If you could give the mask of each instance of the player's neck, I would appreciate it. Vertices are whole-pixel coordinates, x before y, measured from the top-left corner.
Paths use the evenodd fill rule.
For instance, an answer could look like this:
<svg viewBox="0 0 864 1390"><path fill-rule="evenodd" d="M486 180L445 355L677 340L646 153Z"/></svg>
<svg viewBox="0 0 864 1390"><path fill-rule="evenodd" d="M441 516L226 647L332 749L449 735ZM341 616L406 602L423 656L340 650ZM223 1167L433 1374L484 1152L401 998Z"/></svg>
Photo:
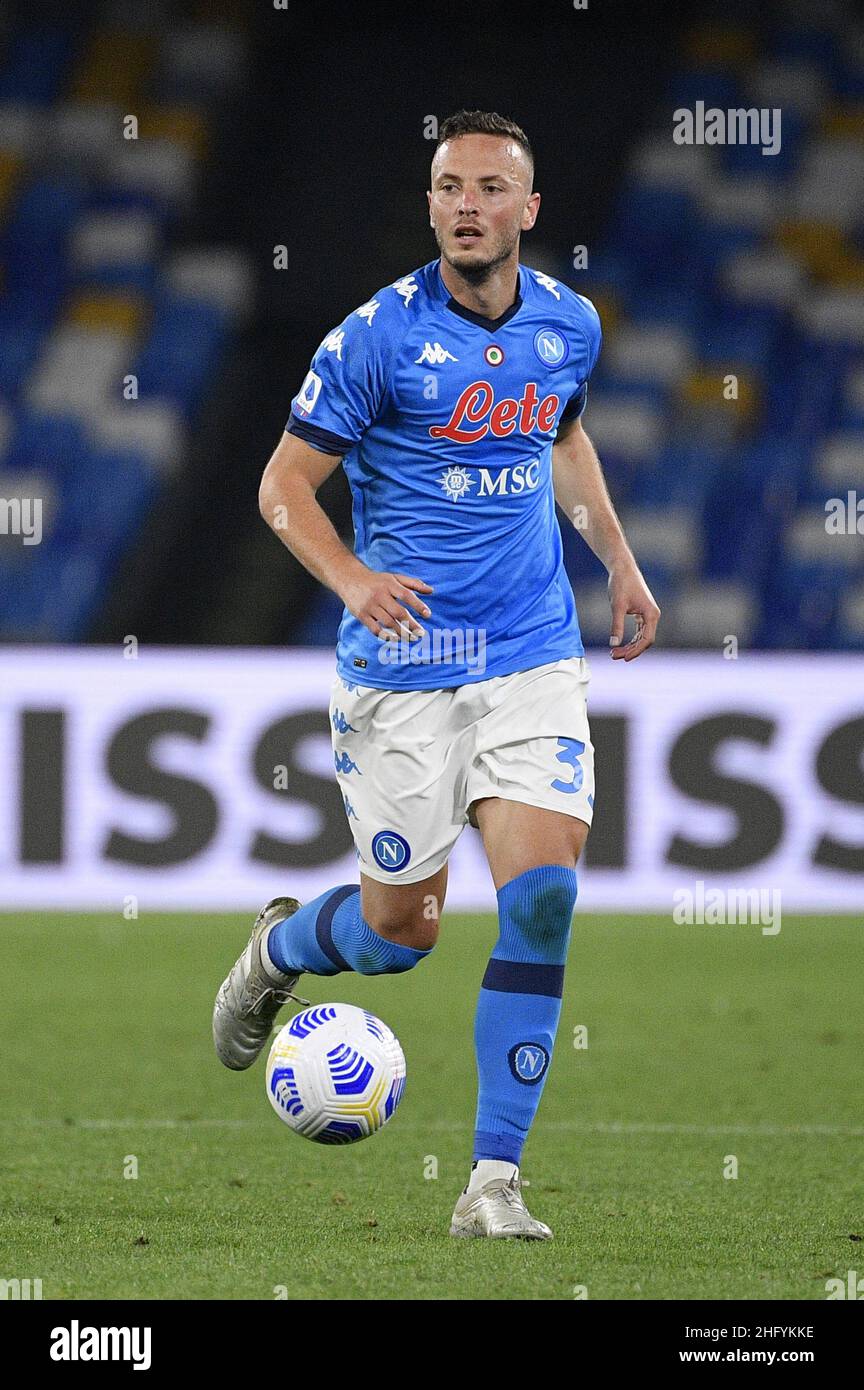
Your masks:
<svg viewBox="0 0 864 1390"><path fill-rule="evenodd" d="M440 264L442 279L451 296L463 307L492 320L499 318L511 307L517 296L519 285L519 272L518 259L515 255L499 266L495 268L487 279L480 283L472 283L461 276L457 270L442 258Z"/></svg>

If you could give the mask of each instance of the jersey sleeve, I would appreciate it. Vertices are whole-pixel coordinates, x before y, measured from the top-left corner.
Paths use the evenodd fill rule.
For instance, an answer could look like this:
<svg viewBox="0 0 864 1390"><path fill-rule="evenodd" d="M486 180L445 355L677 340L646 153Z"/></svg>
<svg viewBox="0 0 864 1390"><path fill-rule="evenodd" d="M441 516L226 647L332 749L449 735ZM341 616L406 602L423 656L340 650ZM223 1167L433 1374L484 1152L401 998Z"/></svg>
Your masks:
<svg viewBox="0 0 864 1390"><path fill-rule="evenodd" d="M325 337L313 357L309 371L291 405L291 413L285 429L325 453L343 455L352 449L379 414L388 382L392 349L390 336L374 320L376 310L364 305L362 311L356 311Z"/></svg>
<svg viewBox="0 0 864 1390"><path fill-rule="evenodd" d="M583 379L574 395L569 399L562 413L561 421L569 421L582 415L586 404L588 392L588 381L598 359L602 341L602 332L599 316L593 303L582 296L577 296L583 312L576 327L587 343L588 355L587 369Z"/></svg>

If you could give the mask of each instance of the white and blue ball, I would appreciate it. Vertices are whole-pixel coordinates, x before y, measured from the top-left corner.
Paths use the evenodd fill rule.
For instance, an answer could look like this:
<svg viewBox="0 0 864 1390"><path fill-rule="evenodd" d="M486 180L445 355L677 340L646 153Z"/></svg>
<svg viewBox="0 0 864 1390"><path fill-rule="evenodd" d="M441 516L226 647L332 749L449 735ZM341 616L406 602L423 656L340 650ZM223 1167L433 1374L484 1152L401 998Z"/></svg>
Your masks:
<svg viewBox="0 0 864 1390"><path fill-rule="evenodd" d="M277 1115L295 1132L319 1144L348 1144L364 1139L382 1127L391 1118L402 1096L407 1072L404 1055L396 1035L381 1020L362 1008L342 1003L316 1005L294 1016L278 1033L269 1053L266 1076L267 1094Z"/></svg>

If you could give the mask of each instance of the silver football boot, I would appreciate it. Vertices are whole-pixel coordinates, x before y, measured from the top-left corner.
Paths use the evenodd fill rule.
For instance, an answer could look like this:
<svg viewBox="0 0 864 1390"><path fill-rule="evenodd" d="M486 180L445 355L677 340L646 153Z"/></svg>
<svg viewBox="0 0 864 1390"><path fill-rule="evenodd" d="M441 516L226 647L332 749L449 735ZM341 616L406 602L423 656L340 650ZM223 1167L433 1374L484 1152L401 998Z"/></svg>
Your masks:
<svg viewBox="0 0 864 1390"><path fill-rule="evenodd" d="M290 999L302 1004L309 1003L292 993L301 972L287 974L265 967L262 957L262 944L271 927L295 914L302 904L293 898L281 897L270 901L256 919L248 945L219 989L214 1006L212 1026L215 1049L220 1061L228 1068L239 1071L252 1065L269 1039L276 1016L283 1005Z"/></svg>
<svg viewBox="0 0 864 1390"><path fill-rule="evenodd" d="M496 1239L517 1238L535 1240L548 1240L554 1238L550 1227L530 1216L521 1194L521 1181L517 1172L510 1179L492 1178L475 1192L464 1191L456 1203L449 1235L460 1237L484 1237Z"/></svg>

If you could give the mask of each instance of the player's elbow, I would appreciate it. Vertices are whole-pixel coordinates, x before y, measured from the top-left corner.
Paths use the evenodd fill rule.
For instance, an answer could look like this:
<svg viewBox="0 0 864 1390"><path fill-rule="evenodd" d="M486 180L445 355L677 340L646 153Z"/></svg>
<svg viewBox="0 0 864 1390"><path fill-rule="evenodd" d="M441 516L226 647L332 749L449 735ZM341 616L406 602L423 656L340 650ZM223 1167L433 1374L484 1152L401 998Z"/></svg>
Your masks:
<svg viewBox="0 0 864 1390"><path fill-rule="evenodd" d="M276 529L278 519L277 510L280 506L284 507L277 497L269 464L261 479L258 496L259 511L263 519L272 529Z"/></svg>

